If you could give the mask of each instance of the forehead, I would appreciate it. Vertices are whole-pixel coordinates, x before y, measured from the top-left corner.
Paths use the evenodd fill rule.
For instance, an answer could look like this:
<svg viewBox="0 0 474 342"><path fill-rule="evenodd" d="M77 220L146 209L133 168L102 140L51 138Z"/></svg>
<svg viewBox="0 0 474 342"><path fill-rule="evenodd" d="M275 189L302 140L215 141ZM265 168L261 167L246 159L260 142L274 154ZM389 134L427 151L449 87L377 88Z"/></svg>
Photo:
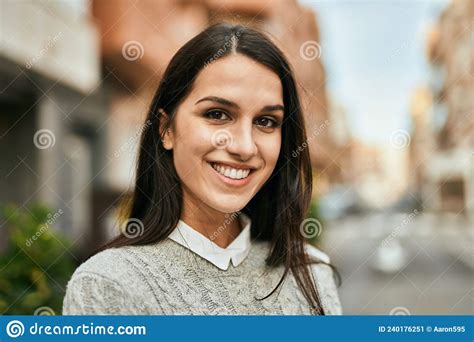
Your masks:
<svg viewBox="0 0 474 342"><path fill-rule="evenodd" d="M193 89L189 95L191 100L200 98L211 95L225 98L237 103L243 108L248 107L257 107L261 105L274 105L279 104L283 105L282 90L281 82L278 75L265 66L247 57L240 54L234 54L224 57L212 62L200 72L193 86Z"/></svg>

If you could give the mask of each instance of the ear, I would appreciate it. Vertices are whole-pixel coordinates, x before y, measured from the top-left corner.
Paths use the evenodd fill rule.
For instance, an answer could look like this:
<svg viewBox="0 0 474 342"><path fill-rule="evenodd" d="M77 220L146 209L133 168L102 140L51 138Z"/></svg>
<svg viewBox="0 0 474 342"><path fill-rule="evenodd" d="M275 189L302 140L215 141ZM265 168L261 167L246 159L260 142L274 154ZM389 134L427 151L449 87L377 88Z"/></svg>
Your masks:
<svg viewBox="0 0 474 342"><path fill-rule="evenodd" d="M168 115L163 109L159 109L160 117L160 126L159 130L160 134L160 137L162 137L162 141L164 148L168 150L173 150L174 136L171 128L168 124L170 119Z"/></svg>

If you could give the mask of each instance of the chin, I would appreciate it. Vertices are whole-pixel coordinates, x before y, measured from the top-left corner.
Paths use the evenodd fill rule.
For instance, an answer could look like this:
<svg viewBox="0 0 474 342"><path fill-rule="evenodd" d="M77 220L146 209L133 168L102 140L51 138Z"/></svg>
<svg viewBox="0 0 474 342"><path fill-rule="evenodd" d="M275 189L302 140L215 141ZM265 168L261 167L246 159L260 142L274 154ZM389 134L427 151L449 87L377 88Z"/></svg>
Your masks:
<svg viewBox="0 0 474 342"><path fill-rule="evenodd" d="M243 209L247 205L249 201L243 200L240 196L238 199L234 198L223 198L230 196L220 195L216 195L213 199L208 205L220 212L225 213L234 213L239 211Z"/></svg>

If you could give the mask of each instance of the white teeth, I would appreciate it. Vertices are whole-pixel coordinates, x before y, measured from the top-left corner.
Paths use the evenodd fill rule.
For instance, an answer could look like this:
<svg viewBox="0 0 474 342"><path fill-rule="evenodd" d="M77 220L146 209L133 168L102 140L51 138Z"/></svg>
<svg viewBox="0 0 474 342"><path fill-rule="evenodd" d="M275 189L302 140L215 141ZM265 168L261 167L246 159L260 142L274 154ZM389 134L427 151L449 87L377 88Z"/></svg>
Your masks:
<svg viewBox="0 0 474 342"><path fill-rule="evenodd" d="M225 176L226 177L233 179L242 179L248 177L249 173L250 173L250 169L245 170L241 169L235 169L227 167L221 166L223 165L212 164L212 167L221 174Z"/></svg>

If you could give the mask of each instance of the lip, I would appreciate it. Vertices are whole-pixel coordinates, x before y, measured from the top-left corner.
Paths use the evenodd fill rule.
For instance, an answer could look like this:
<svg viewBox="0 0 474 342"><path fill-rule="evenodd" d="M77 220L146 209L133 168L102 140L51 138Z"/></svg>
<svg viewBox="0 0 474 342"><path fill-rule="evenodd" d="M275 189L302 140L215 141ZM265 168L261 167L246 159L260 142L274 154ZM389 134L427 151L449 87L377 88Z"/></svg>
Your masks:
<svg viewBox="0 0 474 342"><path fill-rule="evenodd" d="M207 162L207 163L212 171L221 181L227 185L234 187L241 187L247 185L251 180L253 176L255 169L251 168L250 167L251 170L249 174L246 178L242 179L233 179L226 177L213 168L211 162ZM231 165L229 164L224 164L227 165Z"/></svg>

